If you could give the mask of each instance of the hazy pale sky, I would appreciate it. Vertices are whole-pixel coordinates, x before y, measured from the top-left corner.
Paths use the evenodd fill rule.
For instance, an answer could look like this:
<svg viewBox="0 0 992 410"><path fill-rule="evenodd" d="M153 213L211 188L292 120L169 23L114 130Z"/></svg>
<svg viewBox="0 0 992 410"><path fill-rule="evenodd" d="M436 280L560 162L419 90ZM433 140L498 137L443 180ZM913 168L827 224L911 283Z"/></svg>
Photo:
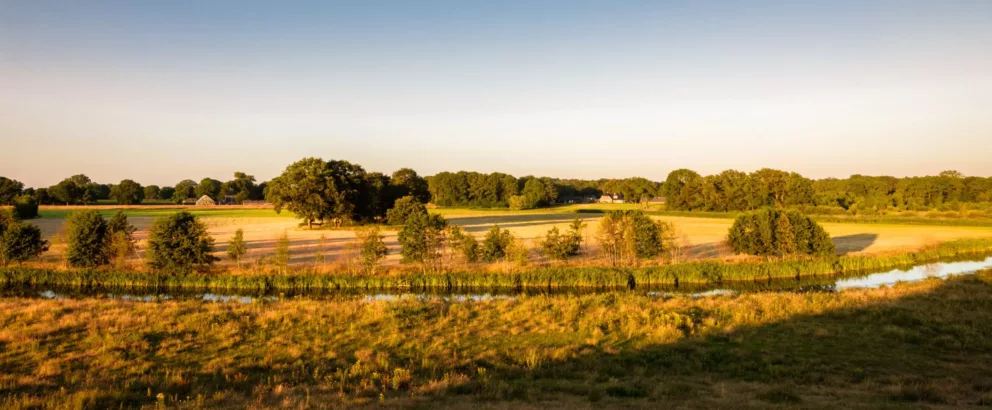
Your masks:
<svg viewBox="0 0 992 410"><path fill-rule="evenodd" d="M955 168L969 175L992 176L992 1L621 1L267 1L9 1L0 1L0 174L36 186L49 186L72 174L84 173L100 183L132 178L144 184L171 185L184 178L228 178L237 169L269 180L291 162L309 156L354 161L375 172L410 166L426 176L446 169L587 178L641 176L661 181L671 169L686 167L708 174L730 168L748 171L767 166L819 177L860 174L919 175Z"/></svg>

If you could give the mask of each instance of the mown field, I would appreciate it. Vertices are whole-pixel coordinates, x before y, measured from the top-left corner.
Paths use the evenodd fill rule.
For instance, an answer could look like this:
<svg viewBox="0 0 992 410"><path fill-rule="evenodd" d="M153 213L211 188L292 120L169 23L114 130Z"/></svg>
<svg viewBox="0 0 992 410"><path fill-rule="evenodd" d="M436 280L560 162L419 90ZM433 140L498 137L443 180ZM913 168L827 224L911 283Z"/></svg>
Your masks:
<svg viewBox="0 0 992 410"><path fill-rule="evenodd" d="M307 230L287 211L277 215L272 209L242 209L230 207L204 208L191 207L190 211L203 219L217 243L218 256L223 256L227 241L238 228L243 229L249 250L246 261L255 262L273 256L277 237L285 232L291 240L291 265L312 265L315 261L315 255L321 248L327 264L336 264L354 256L354 232L348 229ZM613 209L632 209L638 206L630 204L583 204L536 210L518 211L475 209L431 209L480 239L496 223L524 240L525 245L535 249L541 237L553 226L564 230L576 216L587 223L585 234L587 257L595 258L598 247L595 236L602 212ZM823 225L833 238L840 254L878 255L912 251L935 246L939 243L960 239L992 237L992 226L970 226L867 223L853 222L824 222ZM733 221L728 213L719 218L709 214L669 214L648 207L654 218L672 221L683 236L690 259L727 258L733 256L723 242ZM44 236L54 242L53 249L42 258L49 263L58 263L64 248L57 236L64 227L66 217L75 207L46 207L41 210L42 218L30 221L41 227ZM177 208L140 206L125 209L131 222L138 228L139 254L133 263L140 266L141 248L153 219L174 212ZM383 263L392 266L399 262L399 246L394 229L383 232L390 254ZM117 211L109 207L100 207L100 212L108 216ZM536 261L544 260L535 251L531 257ZM221 263L231 265L230 260Z"/></svg>
<svg viewBox="0 0 992 410"><path fill-rule="evenodd" d="M310 301L302 300L248 304L187 301L140 302L89 298L77 300L0 299L0 408L63 407L274 407L535 408L907 408L968 408L992 404L992 271L975 275L905 284L890 288L824 293L772 293L702 298L656 298L624 293L578 296L521 296L511 299L452 303L434 299Z"/></svg>

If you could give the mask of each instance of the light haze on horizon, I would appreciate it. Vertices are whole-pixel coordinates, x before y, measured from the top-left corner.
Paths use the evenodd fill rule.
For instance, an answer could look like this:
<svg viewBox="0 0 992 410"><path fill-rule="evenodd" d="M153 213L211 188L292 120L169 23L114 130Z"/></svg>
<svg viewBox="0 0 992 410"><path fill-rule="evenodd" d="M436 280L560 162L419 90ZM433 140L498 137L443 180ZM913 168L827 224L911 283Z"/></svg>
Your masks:
<svg viewBox="0 0 992 410"><path fill-rule="evenodd" d="M518 1L496 2L432 1L293 2L167 1L35 1L3 1L0 25L0 174L37 187L47 186L81 172L104 184L131 178L143 184L172 185L183 179L230 179L236 169L268 181L292 162L308 156L353 161L372 171L386 172L409 166L423 175L462 170L585 179L641 176L660 181L674 168L689 168L706 175L728 169L751 171L764 167L795 171L812 178L845 177L853 173L897 176L933 174L951 168L969 175L992 176L992 1L806 1L696 2Z"/></svg>

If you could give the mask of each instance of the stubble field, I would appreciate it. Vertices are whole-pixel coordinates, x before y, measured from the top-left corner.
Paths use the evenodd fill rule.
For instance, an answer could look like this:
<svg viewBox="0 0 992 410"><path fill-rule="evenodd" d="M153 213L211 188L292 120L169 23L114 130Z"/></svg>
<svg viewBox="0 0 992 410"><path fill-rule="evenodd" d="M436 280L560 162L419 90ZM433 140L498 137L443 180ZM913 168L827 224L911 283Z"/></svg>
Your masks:
<svg viewBox="0 0 992 410"><path fill-rule="evenodd" d="M227 242L238 229L243 229L249 252L244 261L251 263L273 256L278 236L286 232L290 240L290 265L314 264L316 253L320 250L328 264L354 255L355 231L348 229L322 229L308 230L287 212L276 214L272 209L193 209L193 213L201 218L216 241L217 255L223 258ZM589 211L630 208L632 205L607 205L597 204L518 212L459 209L438 209L432 211L443 215L450 223L460 226L480 239L495 224L510 231L532 249L537 248L541 237L554 226L564 231L575 217L586 222L585 236L588 255L598 251L596 233L602 214ZM892 253L917 250L955 239L992 237L992 227L877 224L855 223L823 223L824 228L830 233L840 254L884 255ZM657 215L652 218L673 222L688 248L688 257L694 259L725 258L733 255L723 242L733 219ZM58 237L65 227L65 218L71 210L63 209L44 209L41 218L30 221L42 229L45 238L53 241L52 250L43 256L45 262L59 262L65 249ZM153 219L173 213L177 210L157 207L152 209L129 209L129 221L136 226L140 258ZM400 263L397 231L387 229L383 233L390 253L383 263L387 265ZM109 215L114 211L101 208L102 213ZM535 249L532 257L540 260ZM222 264L231 263L225 259Z"/></svg>

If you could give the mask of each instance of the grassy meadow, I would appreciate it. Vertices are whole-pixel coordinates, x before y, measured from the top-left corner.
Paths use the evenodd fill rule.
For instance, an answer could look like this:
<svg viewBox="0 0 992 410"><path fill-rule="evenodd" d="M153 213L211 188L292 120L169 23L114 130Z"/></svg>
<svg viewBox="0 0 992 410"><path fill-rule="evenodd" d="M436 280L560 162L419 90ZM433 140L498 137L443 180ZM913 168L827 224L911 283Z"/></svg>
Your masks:
<svg viewBox="0 0 992 410"><path fill-rule="evenodd" d="M975 275L839 293L771 293L703 298L658 298L620 293L579 296L521 296L509 299L453 303L412 298L395 301L325 301L295 300L254 304L165 301L151 303L93 298L77 300L0 299L0 408L71 407L101 408L174 406L187 408L250 407L557 408L656 407L717 408L966 408L992 405L992 271Z"/></svg>

